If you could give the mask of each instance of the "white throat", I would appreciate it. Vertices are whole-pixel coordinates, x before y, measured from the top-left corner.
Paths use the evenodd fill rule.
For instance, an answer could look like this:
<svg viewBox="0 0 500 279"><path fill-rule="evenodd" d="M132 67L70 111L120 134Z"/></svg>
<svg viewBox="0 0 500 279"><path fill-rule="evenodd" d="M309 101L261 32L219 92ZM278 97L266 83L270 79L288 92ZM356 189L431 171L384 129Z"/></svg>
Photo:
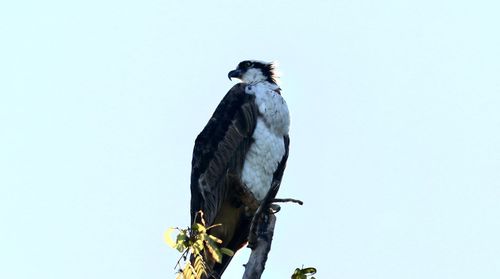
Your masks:
<svg viewBox="0 0 500 279"><path fill-rule="evenodd" d="M261 82L266 80L266 77L265 77L260 69L253 68L246 70L245 74L242 75L241 79L244 83L253 84Z"/></svg>

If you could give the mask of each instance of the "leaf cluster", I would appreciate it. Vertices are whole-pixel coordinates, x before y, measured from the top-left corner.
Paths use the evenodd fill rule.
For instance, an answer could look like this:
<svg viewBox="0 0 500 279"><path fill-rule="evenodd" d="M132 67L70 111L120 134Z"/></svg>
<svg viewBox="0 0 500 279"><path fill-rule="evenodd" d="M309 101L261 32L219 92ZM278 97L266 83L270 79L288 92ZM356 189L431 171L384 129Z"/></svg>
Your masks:
<svg viewBox="0 0 500 279"><path fill-rule="evenodd" d="M309 268L296 268L294 272L291 277L291 279L314 279L316 278L311 275L313 275L317 272L316 268L312 267L307 267ZM309 277L310 276L312 277Z"/></svg>
<svg viewBox="0 0 500 279"><path fill-rule="evenodd" d="M200 210L199 212L201 223L194 223L191 228L184 229L174 228L169 228L165 234L165 240L167 244L181 253L181 257L177 263L176 268L180 265L181 260L184 261L184 267L179 269L177 279L199 279L207 276L211 272L210 267L206 262L216 262L221 263L224 254L232 257L235 253L229 249L220 246L222 240L208 233L210 229L221 225L222 224L217 224L207 227L203 218L203 214ZM171 235L174 230L178 231L175 242L171 237ZM192 258L192 261L187 261L188 257Z"/></svg>

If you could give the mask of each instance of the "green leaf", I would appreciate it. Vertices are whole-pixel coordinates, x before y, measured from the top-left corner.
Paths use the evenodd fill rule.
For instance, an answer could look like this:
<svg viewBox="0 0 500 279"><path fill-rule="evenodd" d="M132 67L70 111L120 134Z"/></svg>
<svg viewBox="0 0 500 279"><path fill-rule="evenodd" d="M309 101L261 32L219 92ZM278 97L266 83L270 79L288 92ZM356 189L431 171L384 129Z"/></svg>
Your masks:
<svg viewBox="0 0 500 279"><path fill-rule="evenodd" d="M316 273L317 272L316 268L312 267L307 267L309 268L304 268L302 269L296 268L292 276L290 277L293 279L307 279L309 275L310 276ZM314 277L309 278L312 279L314 279Z"/></svg>
<svg viewBox="0 0 500 279"><path fill-rule="evenodd" d="M231 257L234 256L234 252L231 250L227 248L221 248L220 250L222 254L224 254Z"/></svg>
<svg viewBox="0 0 500 279"><path fill-rule="evenodd" d="M196 278L194 273L194 269L190 262L187 262L185 267L184 268L182 272L182 276L183 275L185 279L189 279L193 278L194 279Z"/></svg>
<svg viewBox="0 0 500 279"><path fill-rule="evenodd" d="M187 230L183 229L182 229L177 236L177 240L178 242L181 241L185 241L189 239L188 235L187 234Z"/></svg>
<svg viewBox="0 0 500 279"><path fill-rule="evenodd" d="M204 225L198 223L194 223L196 224L193 224L192 230L197 233L205 233L206 231L206 229Z"/></svg>
<svg viewBox="0 0 500 279"><path fill-rule="evenodd" d="M200 240L195 241L192 246L193 250L194 253L196 254L200 254L201 252L204 248L203 242L200 238Z"/></svg>
<svg viewBox="0 0 500 279"><path fill-rule="evenodd" d="M212 235L208 235L209 238L215 242L221 244L222 242L222 240Z"/></svg>
<svg viewBox="0 0 500 279"><path fill-rule="evenodd" d="M208 275L206 270L206 266L201 255L195 257L194 266L195 271L196 273L199 277L203 277L203 275Z"/></svg>
<svg viewBox="0 0 500 279"><path fill-rule="evenodd" d="M316 273L317 272L316 268L312 267L307 267L309 268L304 268L301 270L303 274L310 275L312 275Z"/></svg>
<svg viewBox="0 0 500 279"><path fill-rule="evenodd" d="M173 240L171 236L172 232L176 229L172 227L171 226L164 234L164 240L167 244L173 248L175 248L176 244Z"/></svg>
<svg viewBox="0 0 500 279"><path fill-rule="evenodd" d="M208 250L213 259L217 262L220 263L222 262L222 254L218 246L214 241L209 238L205 243Z"/></svg>

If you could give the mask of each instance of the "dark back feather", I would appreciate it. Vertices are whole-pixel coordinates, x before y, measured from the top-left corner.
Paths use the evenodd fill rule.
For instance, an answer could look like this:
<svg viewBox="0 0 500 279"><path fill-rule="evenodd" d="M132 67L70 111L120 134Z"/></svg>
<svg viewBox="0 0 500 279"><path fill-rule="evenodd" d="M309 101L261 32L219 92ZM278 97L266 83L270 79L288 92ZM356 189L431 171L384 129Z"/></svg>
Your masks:
<svg viewBox="0 0 500 279"><path fill-rule="evenodd" d="M196 139L193 152L191 182L191 222L193 222L197 211L203 210L206 223L211 226L222 203L227 197L228 192L226 178L230 175L240 176L245 156L252 141L251 137L255 128L256 119L258 111L254 103L254 96L245 93L246 84L240 83L233 86L220 103L205 127Z"/></svg>

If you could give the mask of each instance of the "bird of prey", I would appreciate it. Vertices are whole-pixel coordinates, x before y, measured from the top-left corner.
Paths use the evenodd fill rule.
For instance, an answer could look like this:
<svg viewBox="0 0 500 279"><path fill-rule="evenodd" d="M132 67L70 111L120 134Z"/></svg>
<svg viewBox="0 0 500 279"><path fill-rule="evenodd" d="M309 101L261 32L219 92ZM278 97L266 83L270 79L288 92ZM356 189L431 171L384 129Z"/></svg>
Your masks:
<svg viewBox="0 0 500 279"><path fill-rule="evenodd" d="M274 198L280 185L288 156L290 119L287 105L281 94L281 90L277 83L276 64L253 60L247 60L239 63L236 69L228 73L229 79L235 78L242 81L232 87L222 100L203 130L196 139L193 153L191 179L191 224L196 221L199 209L203 212L206 225L223 224L214 228L209 232L222 240L222 246L236 252L247 243L250 224L256 208L251 206L241 189L246 189L252 194L254 203L258 205L266 198ZM212 276L216 278L220 277L232 258L224 255L223 261L212 266L213 272Z"/></svg>

